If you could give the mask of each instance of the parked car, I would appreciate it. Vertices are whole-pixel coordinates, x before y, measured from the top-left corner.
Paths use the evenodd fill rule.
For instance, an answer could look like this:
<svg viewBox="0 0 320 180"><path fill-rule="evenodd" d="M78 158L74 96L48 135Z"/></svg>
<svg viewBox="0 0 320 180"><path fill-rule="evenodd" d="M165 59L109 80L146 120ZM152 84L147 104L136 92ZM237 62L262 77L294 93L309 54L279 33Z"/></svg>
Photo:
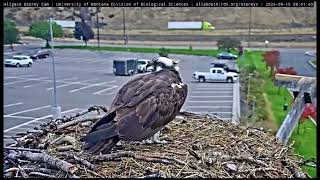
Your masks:
<svg viewBox="0 0 320 180"><path fill-rule="evenodd" d="M229 59L234 60L238 58L238 56L231 53L225 52L221 52L223 53L219 53L217 56L218 59Z"/></svg>
<svg viewBox="0 0 320 180"><path fill-rule="evenodd" d="M240 73L235 69L228 68L230 67L224 63L211 63L212 67L217 67L225 69L224 70L228 72L231 72Z"/></svg>
<svg viewBox="0 0 320 180"><path fill-rule="evenodd" d="M115 59L113 63L113 73L116 75L134 75L137 71L137 59L131 58L122 58L120 59Z"/></svg>
<svg viewBox="0 0 320 180"><path fill-rule="evenodd" d="M50 56L50 52L48 51L41 51L41 50L35 53L36 54L31 55L31 57L33 60L37 59L46 58Z"/></svg>
<svg viewBox="0 0 320 180"><path fill-rule="evenodd" d="M199 81L199 82L214 81L221 81L230 83L235 82L238 78L238 73L232 72L228 72L226 71L222 68L210 68L209 72L197 72L199 71L194 72L193 77L195 79Z"/></svg>
<svg viewBox="0 0 320 180"><path fill-rule="evenodd" d="M33 62L33 60L29 57L31 56L26 56L21 55L17 56L13 56L13 57L9 59L5 59L5 66L16 66L14 67L28 66L28 67L32 66Z"/></svg>
<svg viewBox="0 0 320 180"><path fill-rule="evenodd" d="M138 73L140 73L149 72L154 70L154 67L151 66L147 67L148 64L151 64L151 60L145 59L138 59L137 62L137 69Z"/></svg>

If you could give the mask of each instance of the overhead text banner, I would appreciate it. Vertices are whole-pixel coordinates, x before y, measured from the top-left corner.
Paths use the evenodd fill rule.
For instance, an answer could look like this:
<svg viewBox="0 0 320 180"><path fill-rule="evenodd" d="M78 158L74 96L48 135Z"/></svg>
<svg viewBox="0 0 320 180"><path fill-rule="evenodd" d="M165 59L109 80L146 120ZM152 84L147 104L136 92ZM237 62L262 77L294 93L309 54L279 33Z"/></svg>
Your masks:
<svg viewBox="0 0 320 180"><path fill-rule="evenodd" d="M101 0L79 1L61 0L49 1L51 0L44 1L40 1L32 0L28 1L14 0L5 0L3 3L3 7L315 7L315 1L308 0L300 1L291 1L285 0L280 2L272 0L266 1L267 0L255 1L246 1L244 0L240 2L235 0L214 1L204 0L195 0L173 1L156 1L156 2L149 0L137 0L130 2L122 0Z"/></svg>

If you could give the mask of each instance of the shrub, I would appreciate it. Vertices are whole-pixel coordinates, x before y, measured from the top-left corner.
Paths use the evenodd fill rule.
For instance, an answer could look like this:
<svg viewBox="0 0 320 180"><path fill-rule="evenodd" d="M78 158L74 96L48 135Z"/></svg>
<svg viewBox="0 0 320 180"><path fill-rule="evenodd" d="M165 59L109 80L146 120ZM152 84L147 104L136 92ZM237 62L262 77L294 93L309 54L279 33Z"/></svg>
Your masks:
<svg viewBox="0 0 320 180"><path fill-rule="evenodd" d="M287 67L283 68L279 68L277 71L277 73L284 74L293 75L297 75L297 73L294 69L293 67Z"/></svg>
<svg viewBox="0 0 320 180"><path fill-rule="evenodd" d="M160 50L159 56L164 57L168 57L169 50L164 48L163 46Z"/></svg>
<svg viewBox="0 0 320 180"><path fill-rule="evenodd" d="M219 40L218 39L217 45L218 49L222 49L226 51L231 51L231 49L233 49L238 48L241 44L241 42L239 40L230 38L231 37L225 37L227 38L223 38Z"/></svg>

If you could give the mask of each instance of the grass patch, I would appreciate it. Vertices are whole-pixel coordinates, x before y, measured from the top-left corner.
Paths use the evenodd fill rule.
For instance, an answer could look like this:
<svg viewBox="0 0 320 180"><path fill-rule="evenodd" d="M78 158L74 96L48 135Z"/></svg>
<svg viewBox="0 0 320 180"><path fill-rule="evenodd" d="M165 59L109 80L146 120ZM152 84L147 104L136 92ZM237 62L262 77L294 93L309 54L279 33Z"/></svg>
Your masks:
<svg viewBox="0 0 320 180"><path fill-rule="evenodd" d="M310 60L309 62L313 64L315 66L317 66L316 60Z"/></svg>
<svg viewBox="0 0 320 180"><path fill-rule="evenodd" d="M55 46L55 48L64 49L82 49L86 50L103 51L121 51L132 52L151 53L158 53L162 52L163 48L146 48L126 47L109 47L105 46L101 47L91 46ZM202 50L196 49L167 49L166 47L166 52L168 52L168 54L179 54L194 55L198 55L213 56L213 57L217 56L218 53L222 51L214 49L200 49Z"/></svg>
<svg viewBox="0 0 320 180"><path fill-rule="evenodd" d="M253 51L245 53L243 57L238 60L238 64L240 68L242 73L248 73L248 68L250 64L254 64L256 70L255 77L251 79L250 92L250 96L254 96L256 100L256 113L257 119L263 117L264 122L257 123L257 125L264 125L266 128L275 127L273 132L275 133L281 125L292 104L293 99L290 93L287 89L283 87L279 88L273 84L270 74L270 70L268 70L262 56L262 52ZM298 125L294 130L290 139L290 141L295 141L294 147L295 149L295 153L302 155L306 159L312 158L316 158L316 127L310 120L300 125L300 131L298 135L297 133ZM316 168L304 166L303 168L311 177L316 177ZM288 104L289 108L286 112L283 108L283 104ZM249 75L246 74L245 77Z"/></svg>
<svg viewBox="0 0 320 180"><path fill-rule="evenodd" d="M306 122L300 124L299 127L299 135L298 132L298 126L295 128L290 139L291 141L295 141L294 147L297 154L303 155L305 159L315 158L315 160L317 156L316 137L316 127L311 120L307 120ZM309 175L313 177L317 177L316 168L309 167L307 166L303 166L303 168Z"/></svg>

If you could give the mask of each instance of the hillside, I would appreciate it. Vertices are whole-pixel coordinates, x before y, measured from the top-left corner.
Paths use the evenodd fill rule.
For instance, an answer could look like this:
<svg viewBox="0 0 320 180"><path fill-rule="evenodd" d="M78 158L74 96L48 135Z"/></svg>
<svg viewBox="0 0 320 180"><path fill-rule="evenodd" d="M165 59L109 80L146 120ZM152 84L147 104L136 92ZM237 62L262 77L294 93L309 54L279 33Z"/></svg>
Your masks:
<svg viewBox="0 0 320 180"><path fill-rule="evenodd" d="M147 7L125 8L126 26L129 29L145 29L166 30L168 21L207 21L213 24L218 29L241 29L248 28L249 16L249 7L244 7L224 8L218 7L214 8L210 7L192 7L188 8L170 7L156 7L154 8ZM257 7L259 8L252 8L252 28L273 28L310 27L316 27L316 7L307 7L295 8L291 7L277 8ZM80 21L80 16L93 24L96 20L95 17L96 7L82 8L75 7L69 8L64 7L32 8L28 7L20 8L13 7L15 8L4 8L4 16L12 20L16 21L17 25L22 26L27 26L34 21L48 19L51 14L57 19L72 20ZM106 7L102 7L100 10L99 17L101 17L101 22L108 23L104 28L108 29L119 30L123 28L122 8Z"/></svg>

